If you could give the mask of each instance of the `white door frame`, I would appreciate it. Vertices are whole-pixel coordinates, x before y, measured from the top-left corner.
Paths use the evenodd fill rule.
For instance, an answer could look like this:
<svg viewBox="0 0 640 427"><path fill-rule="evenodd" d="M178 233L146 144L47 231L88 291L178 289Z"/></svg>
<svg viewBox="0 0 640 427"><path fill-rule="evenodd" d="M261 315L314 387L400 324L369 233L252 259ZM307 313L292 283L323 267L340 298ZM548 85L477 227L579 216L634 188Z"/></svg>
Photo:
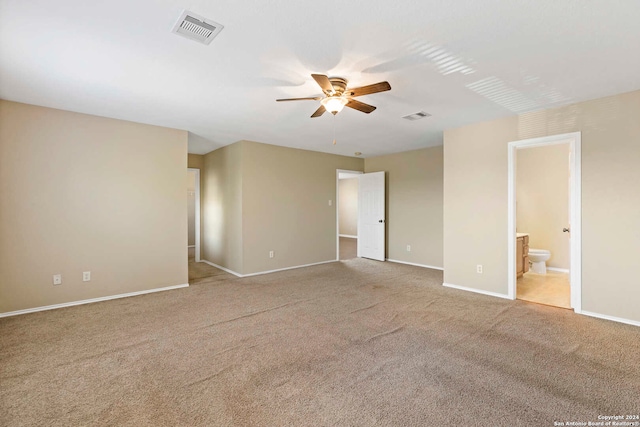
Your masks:
<svg viewBox="0 0 640 427"><path fill-rule="evenodd" d="M570 256L570 273L571 305L576 313L581 313L582 294L581 241L581 131L550 136L514 141L508 143L508 276L508 296L511 300L516 298L516 256L515 252L516 236L516 166L517 158L516 153L518 148L528 148L566 143L570 144L571 155L570 160Z"/></svg>
<svg viewBox="0 0 640 427"><path fill-rule="evenodd" d="M339 194L340 196L339 189L339 184L340 180L339 177L340 173L347 173L356 175L359 174L363 174L363 171L348 170L336 169L336 198L335 202L336 216L336 261L339 261L340 257L339 244L340 240L339 233Z"/></svg>
<svg viewBox="0 0 640 427"><path fill-rule="evenodd" d="M200 169L196 168L188 168L189 172L195 172L195 190L194 188L195 195L195 262L201 262L201 253L200 216Z"/></svg>

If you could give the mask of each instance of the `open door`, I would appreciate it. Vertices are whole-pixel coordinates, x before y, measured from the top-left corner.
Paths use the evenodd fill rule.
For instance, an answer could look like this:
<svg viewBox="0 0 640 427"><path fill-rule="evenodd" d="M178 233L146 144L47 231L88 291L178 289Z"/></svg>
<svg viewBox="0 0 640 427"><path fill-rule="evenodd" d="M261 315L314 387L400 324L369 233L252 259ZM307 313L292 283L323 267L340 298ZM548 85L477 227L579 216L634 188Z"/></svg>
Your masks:
<svg viewBox="0 0 640 427"><path fill-rule="evenodd" d="M379 172L363 174L358 176L358 233L357 256L381 261L385 261L385 172Z"/></svg>

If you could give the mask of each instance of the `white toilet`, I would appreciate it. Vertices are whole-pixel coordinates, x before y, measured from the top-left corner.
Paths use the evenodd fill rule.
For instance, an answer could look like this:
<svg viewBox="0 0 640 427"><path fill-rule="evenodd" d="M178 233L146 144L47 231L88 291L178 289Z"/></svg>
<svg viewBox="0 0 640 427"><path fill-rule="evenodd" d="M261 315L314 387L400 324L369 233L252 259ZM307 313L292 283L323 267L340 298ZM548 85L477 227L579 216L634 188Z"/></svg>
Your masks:
<svg viewBox="0 0 640 427"><path fill-rule="evenodd" d="M531 270L538 274L546 274L546 261L550 258L551 254L550 251L541 249L534 249L530 248L528 253L529 259L531 263Z"/></svg>

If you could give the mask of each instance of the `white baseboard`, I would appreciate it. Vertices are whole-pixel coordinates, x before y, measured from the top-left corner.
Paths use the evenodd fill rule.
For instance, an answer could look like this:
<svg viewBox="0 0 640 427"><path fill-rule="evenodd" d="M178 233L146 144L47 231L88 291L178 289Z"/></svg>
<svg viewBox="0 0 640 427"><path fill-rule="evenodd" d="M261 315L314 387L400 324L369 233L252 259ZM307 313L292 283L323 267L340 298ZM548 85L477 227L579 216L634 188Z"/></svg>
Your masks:
<svg viewBox="0 0 640 427"><path fill-rule="evenodd" d="M343 234L339 234L339 237L352 238L357 239L357 236L355 235L349 235Z"/></svg>
<svg viewBox="0 0 640 427"><path fill-rule="evenodd" d="M206 260L201 259L200 262L202 262L214 267L231 274L238 277L244 277L243 275L234 271L221 266Z"/></svg>
<svg viewBox="0 0 640 427"><path fill-rule="evenodd" d="M549 271L565 273L569 274L571 272L569 271L571 270L567 269L552 267L548 267L547 265L546 269Z"/></svg>
<svg viewBox="0 0 640 427"><path fill-rule="evenodd" d="M582 310L580 313L581 314L592 317L608 320L621 323L627 324L635 326L640 326L640 321L636 321L612 316L600 314Z"/></svg>
<svg viewBox="0 0 640 427"><path fill-rule="evenodd" d="M38 307L10 312L0 313L0 318L25 314L68 307L111 300L158 292L178 289L181 288L189 287L189 283L185 284L177 285L172 286L128 293L89 299L58 304Z"/></svg>
<svg viewBox="0 0 640 427"><path fill-rule="evenodd" d="M390 262L403 264L415 266L425 268L433 269L442 271L445 270L441 267L438 267L434 266L421 264L403 261L391 259L387 258L386 260Z"/></svg>
<svg viewBox="0 0 640 427"><path fill-rule="evenodd" d="M447 283L443 283L443 286L455 289L472 292L490 296L495 297L512 300L507 294L504 294L487 291L473 288L465 287L457 285Z"/></svg>
<svg viewBox="0 0 640 427"><path fill-rule="evenodd" d="M253 273L246 274L241 277L248 277L266 274L272 273L289 270L307 267L324 264L336 262L336 260L327 260L329 261L325 261L314 263L302 265L289 267L278 269Z"/></svg>
<svg viewBox="0 0 640 427"><path fill-rule="evenodd" d="M205 260L202 260L202 262L217 268L241 278L261 275L273 273L283 271L301 268L307 267L329 263L337 262L339 260L331 260L314 263L283 268L271 270L245 274L241 274Z"/></svg>

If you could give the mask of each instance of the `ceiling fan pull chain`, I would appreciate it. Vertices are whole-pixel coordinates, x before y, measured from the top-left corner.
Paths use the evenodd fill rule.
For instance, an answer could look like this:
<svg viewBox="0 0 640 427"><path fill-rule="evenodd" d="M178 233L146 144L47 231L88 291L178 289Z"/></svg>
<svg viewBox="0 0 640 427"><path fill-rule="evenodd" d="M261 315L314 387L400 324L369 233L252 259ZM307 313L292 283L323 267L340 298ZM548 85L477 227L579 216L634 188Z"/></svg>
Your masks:
<svg viewBox="0 0 640 427"><path fill-rule="evenodd" d="M336 117L334 114L333 119L333 130L334 132L333 145L336 145Z"/></svg>

